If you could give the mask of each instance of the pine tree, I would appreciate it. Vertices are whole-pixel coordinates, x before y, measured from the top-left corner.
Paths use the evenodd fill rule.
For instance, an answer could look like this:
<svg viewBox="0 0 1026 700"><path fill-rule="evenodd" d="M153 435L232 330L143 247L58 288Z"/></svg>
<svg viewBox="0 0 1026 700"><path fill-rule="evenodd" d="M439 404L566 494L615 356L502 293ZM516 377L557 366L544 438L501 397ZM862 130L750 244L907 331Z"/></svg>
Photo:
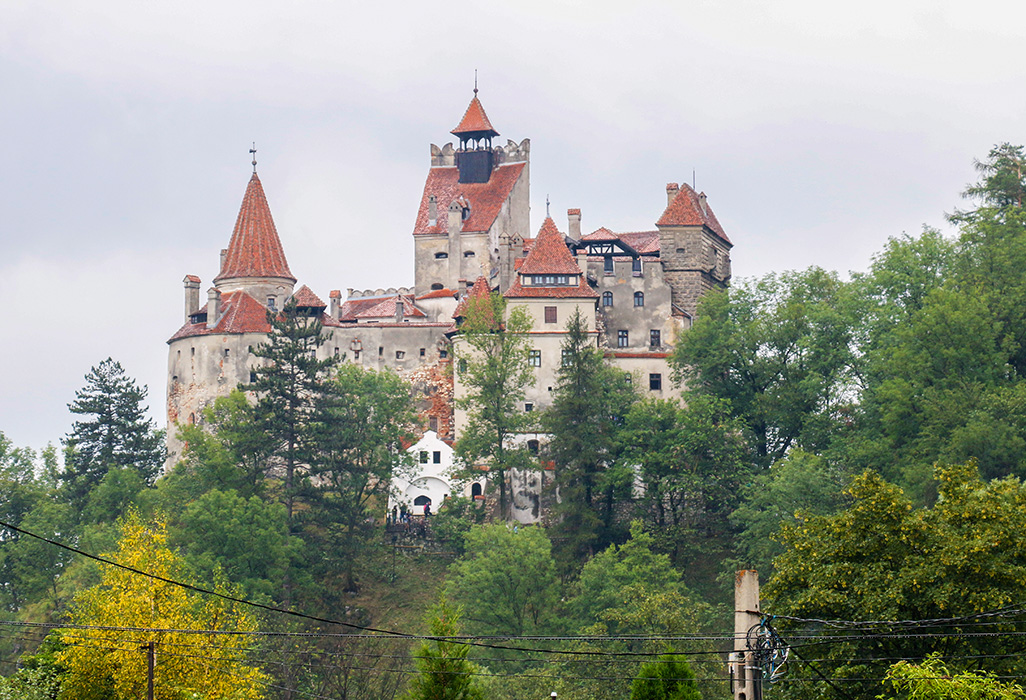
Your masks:
<svg viewBox="0 0 1026 700"><path fill-rule="evenodd" d="M76 422L64 442L67 451L65 473L61 476L68 486L72 502L81 503L89 492L99 484L112 468L132 468L148 483L153 483L165 458L164 431L157 430L152 419L145 416L147 408L143 404L147 394L147 387L141 387L126 374L121 364L108 357L85 376L86 386L76 392L76 398L69 406L70 411L85 418Z"/></svg>
<svg viewBox="0 0 1026 700"><path fill-rule="evenodd" d="M470 647L466 644L451 640L460 634L459 620L462 613L462 607L450 605L444 597L430 612L431 635L436 639L424 643L415 654L419 674L413 678L404 700L482 700L484 695L479 683L473 675L478 667L467 658Z"/></svg>

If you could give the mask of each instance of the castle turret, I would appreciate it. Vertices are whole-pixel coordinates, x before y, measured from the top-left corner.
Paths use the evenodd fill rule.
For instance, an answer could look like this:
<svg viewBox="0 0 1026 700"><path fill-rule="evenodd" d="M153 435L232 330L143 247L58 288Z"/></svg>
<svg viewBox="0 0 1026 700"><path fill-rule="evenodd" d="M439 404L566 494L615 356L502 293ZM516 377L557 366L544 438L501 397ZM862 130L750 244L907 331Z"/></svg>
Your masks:
<svg viewBox="0 0 1026 700"><path fill-rule="evenodd" d="M450 132L460 139L460 146L456 153L456 164L459 174L459 183L481 183L488 182L495 163L491 139L499 134L492 126L477 95L478 90L475 86L474 96L458 126Z"/></svg>

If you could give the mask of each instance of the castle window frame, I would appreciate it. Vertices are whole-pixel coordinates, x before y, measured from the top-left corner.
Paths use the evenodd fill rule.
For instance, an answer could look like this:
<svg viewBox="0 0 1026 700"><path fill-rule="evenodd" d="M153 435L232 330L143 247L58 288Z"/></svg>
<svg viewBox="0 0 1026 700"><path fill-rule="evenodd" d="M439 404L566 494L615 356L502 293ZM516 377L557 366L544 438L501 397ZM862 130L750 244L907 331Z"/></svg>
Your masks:
<svg viewBox="0 0 1026 700"><path fill-rule="evenodd" d="M524 411L527 412L533 412L534 410L534 406L533 402L525 402L524 407Z"/></svg>
<svg viewBox="0 0 1026 700"><path fill-rule="evenodd" d="M541 367L541 351L537 349L529 349L528 362L529 366L534 367Z"/></svg>
<svg viewBox="0 0 1026 700"><path fill-rule="evenodd" d="M629 347L629 330L622 329L617 331L617 347L624 348Z"/></svg>
<svg viewBox="0 0 1026 700"><path fill-rule="evenodd" d="M474 251L466 251L462 254L464 258L469 258L476 257L476 255Z"/></svg>
<svg viewBox="0 0 1026 700"><path fill-rule="evenodd" d="M440 464L441 462L441 451L433 451L433 453L432 460L434 464Z"/></svg>
<svg viewBox="0 0 1026 700"><path fill-rule="evenodd" d="M634 307L644 307L645 303L644 296L644 292L636 291L633 296L634 303Z"/></svg>
<svg viewBox="0 0 1026 700"><path fill-rule="evenodd" d="M606 256L603 263L605 275L614 275L614 262L612 256Z"/></svg>
<svg viewBox="0 0 1026 700"><path fill-rule="evenodd" d="M610 291L606 291L602 293L602 307L613 307L613 293Z"/></svg>
<svg viewBox="0 0 1026 700"><path fill-rule="evenodd" d="M448 257L448 253L446 252L436 252L434 256L436 260L447 259Z"/></svg>
<svg viewBox="0 0 1026 700"><path fill-rule="evenodd" d="M426 348L420 348L419 351L419 356L421 357L425 357L426 355Z"/></svg>
<svg viewBox="0 0 1026 700"><path fill-rule="evenodd" d="M540 442L536 439L532 439L527 441L527 447L530 454L534 455L538 455L540 448Z"/></svg>
<svg viewBox="0 0 1026 700"><path fill-rule="evenodd" d="M544 306L544 322L547 324L554 324L558 322L557 306Z"/></svg>
<svg viewBox="0 0 1026 700"><path fill-rule="evenodd" d="M575 286L579 283L576 275L524 275L524 283L528 286L539 286L558 287Z"/></svg>
<svg viewBox="0 0 1026 700"><path fill-rule="evenodd" d="M396 360L400 360L404 359L405 355L405 351L400 350L396 350L398 351L395 351L395 356Z"/></svg>
<svg viewBox="0 0 1026 700"><path fill-rule="evenodd" d="M639 277L643 276L643 272L642 261L640 257L636 257L632 259L632 272L634 277Z"/></svg>
<svg viewBox="0 0 1026 700"><path fill-rule="evenodd" d="M649 389L652 391L662 391L662 378L660 373L649 373Z"/></svg>
<svg viewBox="0 0 1026 700"><path fill-rule="evenodd" d="M650 346L654 348L661 346L661 331L658 329L651 329L650 332Z"/></svg>

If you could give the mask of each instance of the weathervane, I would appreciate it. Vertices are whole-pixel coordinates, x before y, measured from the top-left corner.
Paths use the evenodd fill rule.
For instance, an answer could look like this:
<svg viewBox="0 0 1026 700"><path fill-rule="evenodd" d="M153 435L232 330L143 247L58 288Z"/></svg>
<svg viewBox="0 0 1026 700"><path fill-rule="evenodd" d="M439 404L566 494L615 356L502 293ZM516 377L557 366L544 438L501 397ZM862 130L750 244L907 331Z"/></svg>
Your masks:
<svg viewBox="0 0 1026 700"><path fill-rule="evenodd" d="M477 95L478 91L478 71L479 70L475 69L474 91L475 96Z"/></svg>
<svg viewBox="0 0 1026 700"><path fill-rule="evenodd" d="M253 172L255 175L256 171L256 167L257 163L256 156L257 150L255 146L255 142L253 142L252 147L249 151L252 156L252 160Z"/></svg>
<svg viewBox="0 0 1026 700"><path fill-rule="evenodd" d="M546 199L546 218L550 218L550 206L549 197L547 194Z"/></svg>

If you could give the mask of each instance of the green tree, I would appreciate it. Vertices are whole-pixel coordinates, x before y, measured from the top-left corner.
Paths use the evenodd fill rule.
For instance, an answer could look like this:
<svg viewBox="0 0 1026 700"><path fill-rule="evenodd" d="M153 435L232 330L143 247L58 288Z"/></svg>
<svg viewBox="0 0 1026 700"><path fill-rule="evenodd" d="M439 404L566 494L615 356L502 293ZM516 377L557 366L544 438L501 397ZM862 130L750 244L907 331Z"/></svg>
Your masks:
<svg viewBox="0 0 1026 700"><path fill-rule="evenodd" d="M146 409L143 403L148 391L126 375L121 364L108 357L86 375L86 385L76 392L76 399L68 405L71 412L84 418L75 421L72 431L65 439L66 467L62 476L73 502L81 504L89 492L98 485L111 468L131 468L137 472L145 483L151 484L162 466L165 455L163 431L157 430L151 418L145 417Z"/></svg>
<svg viewBox="0 0 1026 700"><path fill-rule="evenodd" d="M374 372L352 364L340 366L331 381L326 382L314 406L316 412L311 433L314 448L310 455L313 489L311 519L315 521L323 542L324 555L321 560L331 574L342 573L346 591L356 591L355 566L361 550L373 533L369 507L378 498L387 494L393 471L409 458L404 448L411 442L414 417L409 387L406 382L392 372Z"/></svg>
<svg viewBox="0 0 1026 700"><path fill-rule="evenodd" d="M633 682L631 692L631 700L701 700L701 694L697 686L694 673L685 657L671 654L662 654L653 661L642 664L637 677Z"/></svg>
<svg viewBox="0 0 1026 700"><path fill-rule="evenodd" d="M188 696L245 700L263 697L258 685L267 679L261 670L246 660L247 633L256 630L255 619L238 605L219 598L202 599L184 588L110 565L103 565L103 582L77 595L69 618L73 626L60 634L67 647L57 654L57 662L67 669L61 685L60 698L70 700L127 700L145 696L147 682L146 655L140 649L140 643L155 642L158 662L155 669L155 698L173 700ZM162 522L146 523L131 513L122 524L118 550L107 556L116 562L166 578L182 581L185 577L184 561L168 547L166 526ZM202 655L181 651L202 645ZM209 634L210 629L226 634Z"/></svg>
<svg viewBox="0 0 1026 700"><path fill-rule="evenodd" d="M966 671L955 673L949 670L938 654L932 654L919 665L900 660L888 670L884 683L893 692L876 696L881 700L896 698L911 700L1019 700L1026 696L1022 687L1018 683L1003 682L986 673L975 671Z"/></svg>
<svg viewBox="0 0 1026 700"><path fill-rule="evenodd" d="M557 596L557 584L549 539L542 528L517 526L497 523L472 527L466 538L466 553L451 565L445 595L449 600L460 600L464 606L464 618L471 633L519 636L543 631L549 627Z"/></svg>
<svg viewBox="0 0 1026 700"><path fill-rule="evenodd" d="M565 568L572 569L578 566L577 562L608 543L614 512L615 481L606 478L606 471L616 458L617 436L625 415L637 396L632 384L624 381L623 372L607 364L578 308L567 321L565 340L562 344L562 362L557 372L551 407L543 414L542 425L550 437L546 453L554 461L560 498L555 508L557 555Z"/></svg>
<svg viewBox="0 0 1026 700"><path fill-rule="evenodd" d="M883 670L875 658L923 659L934 650L948 657L972 658L980 669L1001 673L1023 673L1023 643L1015 633L1023 618L1012 614L992 618L986 637L967 633L977 630L972 615L1004 608L1017 602L1026 568L1026 488L1014 478L983 482L972 464L938 469L939 499L934 507L916 507L902 490L869 471L855 478L848 490L852 505L834 516L803 515L797 524L785 527L782 538L787 551L775 560L776 573L764 589L764 611L803 619L863 621L900 620L927 621L892 629L885 624L852 625L821 653L823 672L832 677L862 679L882 676ZM863 680L852 680L844 685L852 695L868 695L873 689ZM779 622L783 628L814 628L818 623ZM950 619L950 623L928 621Z"/></svg>
<svg viewBox="0 0 1026 700"><path fill-rule="evenodd" d="M271 454L279 461L284 473L281 496L290 523L295 513L297 496L305 487L306 478L300 467L311 460L311 425L315 403L324 389L324 381L328 370L337 363L334 358L317 359L317 349L327 340L319 317L298 306L291 296L280 313L269 311L267 316L271 329L266 342L252 348L251 354L266 361L254 367L255 380L242 389L254 392L258 398L253 410L253 430L262 433L272 440Z"/></svg>
<svg viewBox="0 0 1026 700"><path fill-rule="evenodd" d="M704 394L728 400L733 414L745 422L752 441L752 462L765 467L783 457L794 445L817 452L831 442L841 410L847 406L854 368L853 331L858 307L852 301L850 289L836 275L815 267L805 271L769 275L759 280L743 282L727 290L711 292L703 296L694 326L680 338L671 358L675 379L687 386L689 393Z"/></svg>
<svg viewBox="0 0 1026 700"><path fill-rule="evenodd" d="M510 502L505 478L510 470L523 470L531 467L534 461L525 447L514 444L514 438L532 427L533 417L521 409L525 388L533 384L534 374L528 362L529 347L527 334L532 327L529 316L523 307L506 308L505 298L494 293L488 296L470 296L458 339L453 346L457 359L457 389L463 388L466 392L456 400L456 406L467 412L467 422L455 446L456 453L464 465L471 468L483 462L487 467L488 480L499 490L499 511L503 517L508 517Z"/></svg>
<svg viewBox="0 0 1026 700"><path fill-rule="evenodd" d="M414 654L419 673L412 680L403 700L479 700L484 698L482 687L473 675L479 668L467 659L470 647L466 644L451 640L460 634L459 622L463 608L451 604L443 597L429 612L430 630L433 640L425 642Z"/></svg>

